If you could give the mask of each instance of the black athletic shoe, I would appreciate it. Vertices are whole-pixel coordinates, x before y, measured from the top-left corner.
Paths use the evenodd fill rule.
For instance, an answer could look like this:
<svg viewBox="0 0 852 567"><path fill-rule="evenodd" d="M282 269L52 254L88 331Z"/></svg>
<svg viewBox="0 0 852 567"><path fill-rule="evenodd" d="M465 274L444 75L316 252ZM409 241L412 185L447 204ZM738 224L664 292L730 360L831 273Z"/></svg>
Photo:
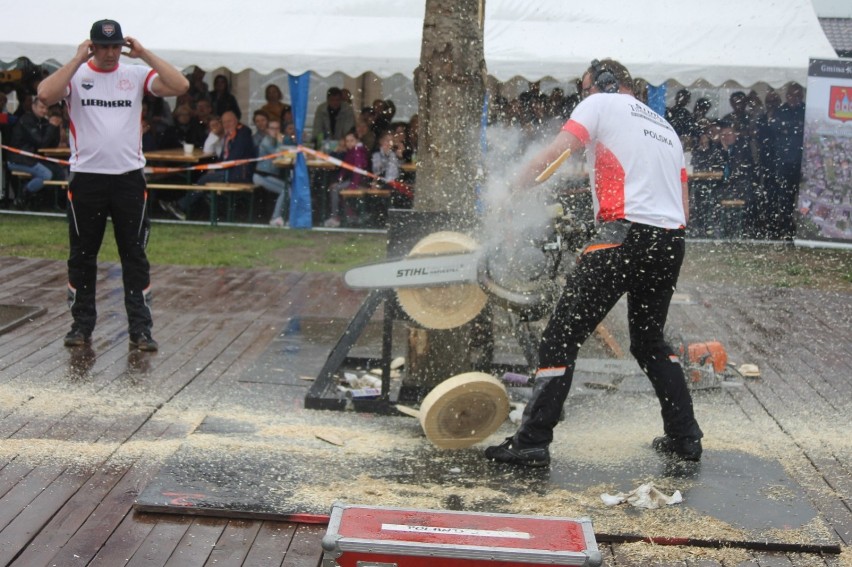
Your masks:
<svg viewBox="0 0 852 567"><path fill-rule="evenodd" d="M91 335L83 333L82 331L72 329L64 338L64 346L70 348L83 346L91 344Z"/></svg>
<svg viewBox="0 0 852 567"><path fill-rule="evenodd" d="M161 208L175 217L176 219L184 221L186 220L186 214L175 204L171 202L159 200L161 201L158 201Z"/></svg>
<svg viewBox="0 0 852 567"><path fill-rule="evenodd" d="M508 437L503 443L486 448L485 453L486 458L493 461L510 464L531 467L545 467L550 465L550 455L547 447L540 447L520 448L515 446L513 437Z"/></svg>
<svg viewBox="0 0 852 567"><path fill-rule="evenodd" d="M687 438L675 439L665 435L655 438L652 442L653 449L659 453L673 456L682 460L691 461L700 461L702 453L701 439Z"/></svg>
<svg viewBox="0 0 852 567"><path fill-rule="evenodd" d="M129 339L129 344L131 348L135 348L140 351L149 352L154 352L158 350L158 343L153 339L149 333L142 333L144 334L131 335Z"/></svg>

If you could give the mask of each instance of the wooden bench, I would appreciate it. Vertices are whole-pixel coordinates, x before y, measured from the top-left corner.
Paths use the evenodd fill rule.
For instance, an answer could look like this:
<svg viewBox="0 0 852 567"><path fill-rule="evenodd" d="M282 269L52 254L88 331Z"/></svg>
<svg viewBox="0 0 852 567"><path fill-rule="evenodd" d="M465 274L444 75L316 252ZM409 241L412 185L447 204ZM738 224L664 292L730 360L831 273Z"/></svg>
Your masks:
<svg viewBox="0 0 852 567"><path fill-rule="evenodd" d="M23 192L22 185L25 180L31 179L32 176L28 173L20 171L10 171L12 177L17 179L16 192L16 197L18 192L18 191ZM49 180L44 182L44 186L49 187L53 187L61 189L67 188L68 180ZM54 208L59 210L59 194L54 192Z"/></svg>
<svg viewBox="0 0 852 567"><path fill-rule="evenodd" d="M251 183L235 183L213 182L202 185L155 183L149 183L147 186L149 190L168 190L191 191L212 191L214 194L210 205L210 222L211 226L218 224L218 209L216 195L224 194L227 201L226 221L230 223L233 219L234 214L233 205L233 194L238 193L253 193L258 186ZM251 198L249 204L249 218L253 218L253 209L254 199Z"/></svg>
<svg viewBox="0 0 852 567"><path fill-rule="evenodd" d="M232 193L251 193L258 187L251 183L231 183L215 182L202 185L158 183L148 183L146 187L150 190L208 191L212 191L218 194L225 194L228 202L226 215L229 223L233 218L233 208ZM45 186L67 189L68 180L50 180L43 182ZM211 203L211 225L216 225L218 213L216 199L214 198ZM14 171L10 173L21 181L32 177L26 172ZM253 217L253 198L249 208L249 216ZM58 209L58 194L55 199L55 205Z"/></svg>
<svg viewBox="0 0 852 567"><path fill-rule="evenodd" d="M351 199L357 199L356 207L358 211L359 217L363 217L366 211L367 199L377 199L385 201L380 208L380 212L382 216L386 216L390 198L392 194L392 190L375 188L342 189L339 194L342 200Z"/></svg>

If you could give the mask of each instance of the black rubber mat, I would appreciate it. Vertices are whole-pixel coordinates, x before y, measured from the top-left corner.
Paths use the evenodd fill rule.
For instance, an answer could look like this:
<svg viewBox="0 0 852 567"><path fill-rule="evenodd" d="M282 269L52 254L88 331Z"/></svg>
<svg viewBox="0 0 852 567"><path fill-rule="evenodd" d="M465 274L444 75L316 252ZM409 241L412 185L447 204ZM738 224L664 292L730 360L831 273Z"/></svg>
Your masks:
<svg viewBox="0 0 852 567"><path fill-rule="evenodd" d="M323 345L302 343L295 326L290 326L185 442L167 461L137 499L137 510L200 515L323 522L335 500L364 504L507 513L518 513L529 500L535 512L550 516L589 517L606 533L634 533L664 537L702 537L702 529L685 534L666 527L665 519L713 522L727 527L711 537L764 542L805 541L830 544L831 535L800 487L778 460L736 450L706 450L700 463L680 463L656 455L642 433L632 433L630 426L633 412L647 421L658 408L649 387L642 392L640 379L626 362L579 361L577 386L568 403L568 418L557 429L560 442L551 446L553 461L549 468L529 469L491 463L482 457L485 443L466 449L450 451L436 449L424 437L417 419L342 411L304 410L299 403L307 386L301 378L321 367ZM606 462L572 453L572 448L604 442L593 437L571 438L577 422L625 420L614 427L632 454ZM680 489L685 502L657 510L646 510L624 505L607 509L598 497L601 493L627 492L648 481L668 495ZM605 381L608 373L638 386L617 391L582 390L583 380ZM712 402L720 412L738 412L724 395L704 392L698 404ZM515 429L508 421L488 442L497 442ZM657 516L664 521L654 528L643 527L639 521ZM619 415L607 414L606 406L617 403L625 408ZM548 506L546 497L556 494L562 499Z"/></svg>

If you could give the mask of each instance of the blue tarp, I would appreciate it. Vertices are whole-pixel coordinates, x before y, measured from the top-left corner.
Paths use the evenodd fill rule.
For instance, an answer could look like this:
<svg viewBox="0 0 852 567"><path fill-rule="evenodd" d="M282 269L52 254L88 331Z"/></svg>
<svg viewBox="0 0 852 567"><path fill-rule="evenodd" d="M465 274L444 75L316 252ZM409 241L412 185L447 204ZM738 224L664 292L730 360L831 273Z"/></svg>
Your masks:
<svg viewBox="0 0 852 567"><path fill-rule="evenodd" d="M291 228L312 228L312 220L311 195L308 170L305 155L301 152L297 152L294 164L294 172L291 190L289 216L289 224ZM296 140L299 145L303 144L302 135L305 126L308 102L310 78L310 72L298 76L288 75L292 110L296 132Z"/></svg>

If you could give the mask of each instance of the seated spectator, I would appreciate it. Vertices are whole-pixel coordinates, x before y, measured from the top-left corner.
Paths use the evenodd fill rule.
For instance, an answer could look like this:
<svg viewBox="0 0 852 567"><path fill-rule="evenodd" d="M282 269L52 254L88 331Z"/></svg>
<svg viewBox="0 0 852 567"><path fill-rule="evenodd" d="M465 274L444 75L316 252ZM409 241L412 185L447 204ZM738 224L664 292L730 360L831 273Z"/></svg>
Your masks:
<svg viewBox="0 0 852 567"><path fill-rule="evenodd" d="M286 122L283 128L283 135L284 137L283 144L287 146L293 146L297 145L296 130L294 122Z"/></svg>
<svg viewBox="0 0 852 567"><path fill-rule="evenodd" d="M329 227L339 227L341 223L340 212L340 191L344 189L356 189L361 187L363 175L341 167L336 182L329 187L329 192L331 199L331 216L325 221L324 226ZM368 169L368 153L365 147L358 138L356 133L352 131L344 136L345 154L343 158L344 162L364 170ZM354 211L348 209L344 215L349 219L354 218Z"/></svg>
<svg viewBox="0 0 852 567"><path fill-rule="evenodd" d="M221 161L228 161L255 158L256 154L249 128L241 124L233 111L228 111L222 117L222 123L224 130L224 145L220 156ZM215 182L240 183L252 182L253 164L249 163L225 169L206 171L195 184L202 185ZM205 192L199 191L189 192L176 203L160 201L161 206L180 220L186 220L186 214L192 206L203 198Z"/></svg>
<svg viewBox="0 0 852 567"><path fill-rule="evenodd" d="M280 89L277 85L271 84L265 88L265 98L266 102L260 109L266 113L269 120L284 120L283 115L285 110L290 106L282 102L283 95Z"/></svg>
<svg viewBox="0 0 852 567"><path fill-rule="evenodd" d="M288 104L283 104L284 107L282 111L280 120L282 124L295 123L294 118L292 112L292 107Z"/></svg>
<svg viewBox="0 0 852 567"><path fill-rule="evenodd" d="M24 114L18 119L13 128L10 142L11 146L30 153L36 153L41 148L58 146L60 138L61 119L57 117L47 117L48 108L39 98L34 98L29 111ZM8 157L8 166L11 171L24 172L32 176L24 187L23 195L19 196L22 204L26 204L30 197L42 189L45 181L49 181L55 177L62 178L62 172L59 168L53 169L49 162L43 162L31 157L9 152Z"/></svg>
<svg viewBox="0 0 852 567"><path fill-rule="evenodd" d="M145 117L156 137L159 145L162 137L167 129L172 126L174 122L171 109L168 102L163 98L149 93L144 97L147 110Z"/></svg>
<svg viewBox="0 0 852 567"><path fill-rule="evenodd" d="M215 115L211 115L208 119L208 132L203 145L203 152L209 154L220 156L224 148L224 128L221 119Z"/></svg>
<svg viewBox="0 0 852 567"><path fill-rule="evenodd" d="M258 162L252 179L254 183L277 195L269 225L277 227L282 227L286 225L282 215L283 206L288 193L288 184L282 177L282 170L273 164L273 159ZM278 120L273 119L269 121L266 134L260 142L258 156L261 157L279 152L284 149L285 139Z"/></svg>
<svg viewBox="0 0 852 567"><path fill-rule="evenodd" d="M411 149L408 142L408 124L404 122L393 122L390 130L393 140L392 147L400 163L409 163L411 159Z"/></svg>
<svg viewBox="0 0 852 567"><path fill-rule="evenodd" d="M195 120L203 125L206 131L209 130L208 125L208 121L211 115L213 115L213 110L211 102L206 99L201 99L195 103L194 118Z"/></svg>
<svg viewBox="0 0 852 567"><path fill-rule="evenodd" d="M17 91L17 95L19 102L18 107L13 114L19 119L31 109L33 101L35 97L35 92L30 88L24 88Z"/></svg>
<svg viewBox="0 0 852 567"><path fill-rule="evenodd" d="M372 154L372 172L379 177L380 181L396 181L400 174L399 160L397 154L394 150L394 135L390 132L386 132L380 137L378 150Z"/></svg>
<svg viewBox="0 0 852 567"><path fill-rule="evenodd" d="M241 112L237 100L230 91L229 81L225 75L220 74L215 77L213 90L210 94L210 100L214 113L220 116L224 116L224 113L230 111L236 116L238 120L241 118Z"/></svg>
<svg viewBox="0 0 852 567"><path fill-rule="evenodd" d="M60 140L56 147L61 147L65 148L69 147L69 123L70 121L67 115L67 106L60 104L56 104L50 107L49 106L48 116L49 118L54 117L58 117L61 123L60 130Z"/></svg>
<svg viewBox="0 0 852 567"><path fill-rule="evenodd" d="M185 143L189 143L198 148L202 147L206 136L202 125L193 119L193 114L191 109L188 105L177 106L173 114L173 125L167 128L160 141L160 148L179 148Z"/></svg>
<svg viewBox="0 0 852 567"><path fill-rule="evenodd" d="M720 143L720 125L718 121L714 121L709 123L702 131L692 151L692 165L695 172L720 172L724 170L724 159L722 155L722 147Z"/></svg>
<svg viewBox="0 0 852 567"><path fill-rule="evenodd" d="M255 148L259 148L261 142L267 134L267 130L270 119L270 116L263 110L256 110L253 114L254 133L252 134L252 138Z"/></svg>
<svg viewBox="0 0 852 567"><path fill-rule="evenodd" d="M141 126L142 137L141 141L143 153L159 150L159 141L158 137L148 121L143 114L141 119L142 127Z"/></svg>
<svg viewBox="0 0 852 567"><path fill-rule="evenodd" d="M312 134L319 150L328 140L341 141L347 133L355 128L355 117L351 106L343 102L341 89L337 87L332 87L327 90L326 101L318 106L315 112Z"/></svg>

